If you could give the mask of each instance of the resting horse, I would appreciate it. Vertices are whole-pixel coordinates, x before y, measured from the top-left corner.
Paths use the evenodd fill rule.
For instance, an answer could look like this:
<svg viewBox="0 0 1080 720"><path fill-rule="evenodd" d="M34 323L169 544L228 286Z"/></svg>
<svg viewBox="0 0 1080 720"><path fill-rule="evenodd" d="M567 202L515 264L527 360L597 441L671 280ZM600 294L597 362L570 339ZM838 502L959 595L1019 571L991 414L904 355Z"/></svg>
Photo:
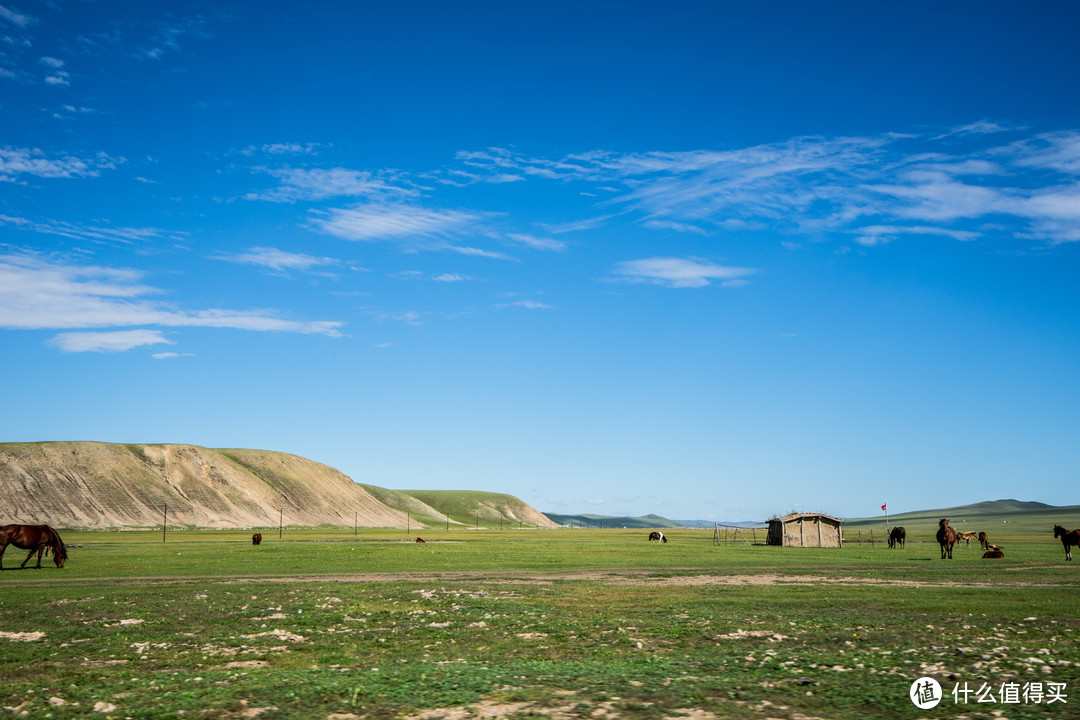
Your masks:
<svg viewBox="0 0 1080 720"><path fill-rule="evenodd" d="M58 568L63 568L67 557L66 547L57 532L48 525L33 525L11 524L0 527L0 570L2 570L3 555L8 545L12 544L21 549L28 549L29 553L19 569L24 568L34 554L38 554L36 569L40 569L42 556L51 550L54 562Z"/></svg>
<svg viewBox="0 0 1080 720"><path fill-rule="evenodd" d="M939 520L939 529L936 534L936 538L941 548L941 559L952 559L952 555L953 547L956 542L956 531L950 527L948 518Z"/></svg>
<svg viewBox="0 0 1080 720"><path fill-rule="evenodd" d="M898 544L901 549L905 548L906 538L906 529L902 526L896 526L891 529L888 541L888 548L895 548Z"/></svg>
<svg viewBox="0 0 1080 720"><path fill-rule="evenodd" d="M1059 525L1054 525L1054 534L1055 538L1060 537L1066 553L1066 560L1072 561L1072 546L1080 547L1080 529L1075 529L1069 532L1063 527Z"/></svg>
<svg viewBox="0 0 1080 720"><path fill-rule="evenodd" d="M658 542L667 543L667 539L662 532L656 531L652 531L649 536L649 542L657 541Z"/></svg>

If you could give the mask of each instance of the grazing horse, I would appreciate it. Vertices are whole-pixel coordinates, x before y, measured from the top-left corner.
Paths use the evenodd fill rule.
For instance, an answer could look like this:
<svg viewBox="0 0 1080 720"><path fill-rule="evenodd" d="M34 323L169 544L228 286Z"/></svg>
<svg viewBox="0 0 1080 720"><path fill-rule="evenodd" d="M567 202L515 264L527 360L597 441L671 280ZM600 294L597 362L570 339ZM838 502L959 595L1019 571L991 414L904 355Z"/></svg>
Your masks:
<svg viewBox="0 0 1080 720"><path fill-rule="evenodd" d="M990 558L1004 558L1004 553L998 547L997 549L988 550L982 557L985 559Z"/></svg>
<svg viewBox="0 0 1080 720"><path fill-rule="evenodd" d="M425 541L422 537L417 537L415 541L417 543L426 543L426 539Z"/></svg>
<svg viewBox="0 0 1080 720"><path fill-rule="evenodd" d="M957 541L964 540L966 544L966 547L970 547L970 539L976 539L979 534L975 531L957 531Z"/></svg>
<svg viewBox="0 0 1080 720"><path fill-rule="evenodd" d="M941 559L952 559L952 555L953 547L956 542L956 531L950 527L948 518L939 520L939 529L936 534L936 538L941 548Z"/></svg>
<svg viewBox="0 0 1080 720"><path fill-rule="evenodd" d="M906 538L906 529L902 526L896 526L891 529L888 541L888 548L895 548L898 544L901 549L905 548Z"/></svg>
<svg viewBox="0 0 1080 720"><path fill-rule="evenodd" d="M978 532L978 538L979 542L982 549L987 550L989 549L989 544L988 537L987 533L983 532Z"/></svg>
<svg viewBox="0 0 1080 720"><path fill-rule="evenodd" d="M252 537L252 545L260 545L262 540L262 533L255 533Z"/></svg>
<svg viewBox="0 0 1080 720"><path fill-rule="evenodd" d="M2 561L4 552L9 544L14 544L17 548L30 550L20 569L24 568L34 553L38 554L36 569L40 569L42 556L51 550L54 562L58 568L63 568L67 557L66 547L57 532L48 525L31 525L11 524L0 527L0 570L2 570Z"/></svg>
<svg viewBox="0 0 1080 720"><path fill-rule="evenodd" d="M661 543L667 543L667 539L663 533L658 531L652 531L649 536L649 541L651 542L655 541Z"/></svg>
<svg viewBox="0 0 1080 720"><path fill-rule="evenodd" d="M1068 531L1063 527L1059 525L1054 525L1054 534L1055 538L1060 537L1066 553L1066 560L1072 561L1072 546L1080 547L1080 529L1076 529Z"/></svg>

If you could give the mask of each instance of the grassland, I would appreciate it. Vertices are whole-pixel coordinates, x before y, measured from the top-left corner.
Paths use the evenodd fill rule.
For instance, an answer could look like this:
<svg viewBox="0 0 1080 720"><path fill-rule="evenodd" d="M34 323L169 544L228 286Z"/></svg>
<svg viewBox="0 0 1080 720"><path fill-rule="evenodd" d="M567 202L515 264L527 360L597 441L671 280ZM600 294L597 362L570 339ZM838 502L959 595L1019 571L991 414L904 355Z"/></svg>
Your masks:
<svg viewBox="0 0 1080 720"><path fill-rule="evenodd" d="M1080 608L1075 600L1080 563L1069 564L1046 524L1001 523L995 539L1007 549L1005 561L982 560L975 547L957 549L954 561L942 561L929 533L909 528L909 546L901 551L863 543L836 550L712 544L712 531L673 530L668 545L649 544L642 530L427 530L427 544L410 543L402 531L335 529L265 529L263 546L250 546L250 532L210 531L146 532L65 532L71 551L67 568L16 571L25 554L9 547L0 583L0 712L32 718L432 718L754 718L1077 717L1080 704ZM950 692L957 683L991 687L996 700L1002 683L1065 683L1066 702L956 704ZM907 698L911 682L924 674L938 679L948 695L937 709L920 711Z"/></svg>

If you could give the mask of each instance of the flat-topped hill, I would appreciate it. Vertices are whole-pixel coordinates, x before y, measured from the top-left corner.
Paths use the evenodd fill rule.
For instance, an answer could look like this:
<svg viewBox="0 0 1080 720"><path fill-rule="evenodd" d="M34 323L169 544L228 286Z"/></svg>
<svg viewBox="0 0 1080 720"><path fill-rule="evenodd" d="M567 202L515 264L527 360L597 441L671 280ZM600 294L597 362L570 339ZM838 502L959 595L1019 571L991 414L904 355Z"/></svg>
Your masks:
<svg viewBox="0 0 1080 720"><path fill-rule="evenodd" d="M0 443L0 523L45 523L60 527L160 527L167 506L169 525L201 527L275 527L280 520L289 525L357 525L367 527L416 527L447 520L443 512L401 492L361 485L334 468L298 456L272 451L237 449L213 449L181 444L128 445L93 442ZM490 507L486 502L471 509L456 505L454 514L464 522L482 508L481 521L489 526L500 517L489 513ZM513 497L518 508L534 509ZM524 511L517 508L507 519L519 517Z"/></svg>

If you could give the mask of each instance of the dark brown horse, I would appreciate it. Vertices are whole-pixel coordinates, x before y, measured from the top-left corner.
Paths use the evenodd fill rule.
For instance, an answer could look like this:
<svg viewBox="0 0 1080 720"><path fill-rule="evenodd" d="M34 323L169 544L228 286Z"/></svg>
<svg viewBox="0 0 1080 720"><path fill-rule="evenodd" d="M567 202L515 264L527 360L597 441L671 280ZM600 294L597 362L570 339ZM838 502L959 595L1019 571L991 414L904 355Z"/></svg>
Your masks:
<svg viewBox="0 0 1080 720"><path fill-rule="evenodd" d="M1076 529L1068 531L1063 527L1059 525L1054 525L1054 534L1055 538L1060 537L1065 550L1067 560L1072 561L1072 547L1076 546L1080 548L1080 529Z"/></svg>
<svg viewBox="0 0 1080 720"><path fill-rule="evenodd" d="M57 532L48 525L33 525L11 524L0 527L0 570L2 570L3 555L8 545L12 544L21 549L28 549L29 553L19 569L24 568L36 551L38 556L36 568L40 570L42 556L51 550L54 562L58 568L63 568L67 557L66 547Z"/></svg>
<svg viewBox="0 0 1080 720"><path fill-rule="evenodd" d="M888 548L894 548L898 546L902 549L905 549L906 537L906 529L902 526L896 526L891 529L888 541Z"/></svg>
<svg viewBox="0 0 1080 720"><path fill-rule="evenodd" d="M262 540L262 533L255 533L252 537L252 545L260 545Z"/></svg>
<svg viewBox="0 0 1080 720"><path fill-rule="evenodd" d="M939 522L939 529L936 534L936 538L941 548L941 559L952 559L952 552L957 538L955 530L949 526L949 519L941 519Z"/></svg>
<svg viewBox="0 0 1080 720"><path fill-rule="evenodd" d="M649 541L652 542L654 541L662 543L667 543L667 539L665 535L661 532L657 531L652 531L649 536Z"/></svg>
<svg viewBox="0 0 1080 720"><path fill-rule="evenodd" d="M417 537L415 541L417 543L426 543L427 541L421 537Z"/></svg>
<svg viewBox="0 0 1080 720"><path fill-rule="evenodd" d="M978 538L979 542L982 549L987 550L989 549L989 544L988 537L987 533L983 532L978 532Z"/></svg>
<svg viewBox="0 0 1080 720"><path fill-rule="evenodd" d="M986 559L991 559L995 558L1000 559L1004 558L1003 552L999 549L992 549L984 553L983 558Z"/></svg>

